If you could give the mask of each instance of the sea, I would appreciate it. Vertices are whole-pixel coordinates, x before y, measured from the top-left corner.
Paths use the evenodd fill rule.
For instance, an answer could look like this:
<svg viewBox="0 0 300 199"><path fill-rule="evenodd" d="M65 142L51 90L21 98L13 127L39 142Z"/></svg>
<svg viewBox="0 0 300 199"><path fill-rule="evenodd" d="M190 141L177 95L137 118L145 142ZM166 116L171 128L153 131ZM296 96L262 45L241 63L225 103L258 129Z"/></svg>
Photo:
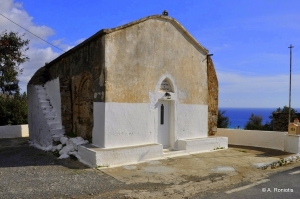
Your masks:
<svg viewBox="0 0 300 199"><path fill-rule="evenodd" d="M264 119L263 120L262 124L266 124L265 123L270 121L269 116L271 116L273 111L277 110L278 106L277 108L219 108L220 111L225 111L225 113L223 115L228 117L230 122L229 128L232 129L239 128L243 129L249 119L251 115L252 114L260 116ZM294 108L298 113L300 112L300 108Z"/></svg>

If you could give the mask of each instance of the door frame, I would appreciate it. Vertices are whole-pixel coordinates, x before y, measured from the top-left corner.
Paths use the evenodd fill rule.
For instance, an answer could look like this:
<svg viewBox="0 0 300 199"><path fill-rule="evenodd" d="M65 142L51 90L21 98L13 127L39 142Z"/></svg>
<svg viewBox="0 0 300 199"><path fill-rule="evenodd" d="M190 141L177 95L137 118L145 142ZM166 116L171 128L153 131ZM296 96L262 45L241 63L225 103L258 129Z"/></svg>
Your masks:
<svg viewBox="0 0 300 199"><path fill-rule="evenodd" d="M159 136L160 131L159 130L159 126L161 121L160 120L160 105L162 101L167 101L168 103L168 135L169 144L168 148L170 149L174 149L175 147L175 110L175 100L173 99L166 100L164 99L159 99L158 102L159 105L157 107L157 116L158 120L157 125L157 143L161 144L163 143L159 143Z"/></svg>

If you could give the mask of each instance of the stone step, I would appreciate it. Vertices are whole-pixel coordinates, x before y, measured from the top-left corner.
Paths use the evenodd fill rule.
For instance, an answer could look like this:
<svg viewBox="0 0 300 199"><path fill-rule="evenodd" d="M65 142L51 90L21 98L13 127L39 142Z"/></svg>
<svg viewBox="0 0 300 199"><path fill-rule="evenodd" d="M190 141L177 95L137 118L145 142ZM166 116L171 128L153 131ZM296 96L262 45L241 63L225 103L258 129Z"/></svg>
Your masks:
<svg viewBox="0 0 300 199"><path fill-rule="evenodd" d="M58 129L51 129L50 132L51 135L63 135L65 132L66 131L62 128Z"/></svg>
<svg viewBox="0 0 300 199"><path fill-rule="evenodd" d="M45 118L52 117L57 117L56 113L53 109L52 111L48 112L50 111L43 111Z"/></svg>
<svg viewBox="0 0 300 199"><path fill-rule="evenodd" d="M44 94L38 94L38 98L42 101L46 101L49 100L49 99L48 95Z"/></svg>
<svg viewBox="0 0 300 199"><path fill-rule="evenodd" d="M41 106L43 110L44 114L46 112L52 112L53 108L52 106Z"/></svg>
<svg viewBox="0 0 300 199"><path fill-rule="evenodd" d="M43 94L46 95L47 93L45 89L37 89L37 93L39 94Z"/></svg>
<svg viewBox="0 0 300 199"><path fill-rule="evenodd" d="M49 126L50 130L59 129L61 126L62 125L58 122L54 120L52 121L47 121L47 123Z"/></svg>
<svg viewBox="0 0 300 199"><path fill-rule="evenodd" d="M184 150L176 150L164 149L163 152L163 157L172 157L181 156L188 155L188 153Z"/></svg>
<svg viewBox="0 0 300 199"><path fill-rule="evenodd" d="M50 121L49 122L53 121L58 117L54 116L45 116L45 119L48 121L46 122Z"/></svg>
<svg viewBox="0 0 300 199"><path fill-rule="evenodd" d="M50 101L48 101L40 100L39 102L41 106L41 107L50 106L51 106Z"/></svg>

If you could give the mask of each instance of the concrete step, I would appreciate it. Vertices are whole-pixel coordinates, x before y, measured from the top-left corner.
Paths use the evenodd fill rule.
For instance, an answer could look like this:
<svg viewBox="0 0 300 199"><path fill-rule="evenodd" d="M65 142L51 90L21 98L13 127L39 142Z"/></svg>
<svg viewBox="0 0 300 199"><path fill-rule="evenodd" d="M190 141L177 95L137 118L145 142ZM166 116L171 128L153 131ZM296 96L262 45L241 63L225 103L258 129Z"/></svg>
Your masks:
<svg viewBox="0 0 300 199"><path fill-rule="evenodd" d="M47 100L43 101L45 100L40 100L39 102L41 106L41 107L50 106L51 106L50 101L45 101Z"/></svg>
<svg viewBox="0 0 300 199"><path fill-rule="evenodd" d="M43 112L52 112L53 108L52 106L41 106L41 107L43 110Z"/></svg>
<svg viewBox="0 0 300 199"><path fill-rule="evenodd" d="M49 100L49 99L48 95L44 94L38 94L38 98L43 101L45 101Z"/></svg>
<svg viewBox="0 0 300 199"><path fill-rule="evenodd" d="M38 89L37 91L38 95L47 95L47 94L46 90Z"/></svg>
<svg viewBox="0 0 300 199"><path fill-rule="evenodd" d="M55 121L47 121L47 123L49 126L50 130L58 129L62 126L61 125L59 122Z"/></svg>
<svg viewBox="0 0 300 199"><path fill-rule="evenodd" d="M56 116L45 116L45 118L47 121L48 122L54 121L56 118Z"/></svg>
<svg viewBox="0 0 300 199"><path fill-rule="evenodd" d="M53 109L52 111L48 112L50 111L43 111L45 118L50 117L57 117L57 115L55 111Z"/></svg>
<svg viewBox="0 0 300 199"><path fill-rule="evenodd" d="M188 155L188 153L184 150L176 150L164 149L163 152L163 157L172 157L181 156Z"/></svg>

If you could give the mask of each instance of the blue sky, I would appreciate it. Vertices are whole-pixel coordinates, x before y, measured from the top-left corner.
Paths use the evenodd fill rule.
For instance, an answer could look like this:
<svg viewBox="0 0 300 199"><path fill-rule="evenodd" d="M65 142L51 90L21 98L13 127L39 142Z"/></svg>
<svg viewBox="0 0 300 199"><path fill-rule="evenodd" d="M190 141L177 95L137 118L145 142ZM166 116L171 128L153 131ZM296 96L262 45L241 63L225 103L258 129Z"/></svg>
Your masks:
<svg viewBox="0 0 300 199"><path fill-rule="evenodd" d="M0 13L8 17L36 34L42 38L65 50L72 48L101 29L106 28L112 28L150 15L161 14L164 9L168 10L169 16L174 18L186 28L196 40L214 54L213 58L219 81L219 107L266 107L277 108L288 104L289 74L289 45L293 43L293 47L292 107L300 108L300 1L296 0L279 1L275 0L232 0L228 1L220 0L201 1L197 0L167 0L163 1L157 0L148 1L128 0L77 1L45 0L41 1L23 0L0 0ZM27 82L38 68L63 53L26 32L26 36L30 39L30 49L27 53L30 57L30 62L23 64L24 72L20 79L20 86L25 92ZM25 32L21 29L0 15L0 31L8 30Z"/></svg>

